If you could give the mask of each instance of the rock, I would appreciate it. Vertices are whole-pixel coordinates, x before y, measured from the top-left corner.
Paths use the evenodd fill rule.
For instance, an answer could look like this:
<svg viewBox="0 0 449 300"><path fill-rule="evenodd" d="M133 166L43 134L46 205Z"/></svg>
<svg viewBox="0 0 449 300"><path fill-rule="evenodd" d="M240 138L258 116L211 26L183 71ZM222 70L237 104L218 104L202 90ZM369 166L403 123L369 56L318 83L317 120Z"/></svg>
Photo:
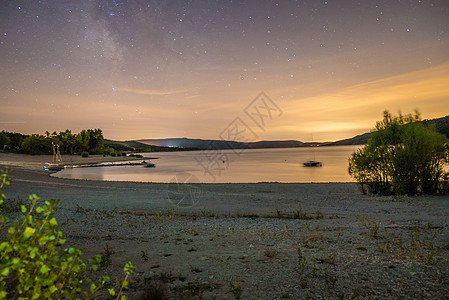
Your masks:
<svg viewBox="0 0 449 300"><path fill-rule="evenodd" d="M266 239L262 241L262 244L268 246L273 246L275 245L275 241L274 240Z"/></svg>

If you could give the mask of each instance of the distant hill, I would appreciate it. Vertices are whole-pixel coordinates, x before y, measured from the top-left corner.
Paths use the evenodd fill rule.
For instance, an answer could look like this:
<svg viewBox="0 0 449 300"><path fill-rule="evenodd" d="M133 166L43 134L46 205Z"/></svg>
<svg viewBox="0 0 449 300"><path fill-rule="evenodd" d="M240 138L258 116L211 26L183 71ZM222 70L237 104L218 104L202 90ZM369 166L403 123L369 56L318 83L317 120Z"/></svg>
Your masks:
<svg viewBox="0 0 449 300"><path fill-rule="evenodd" d="M334 142L303 142L295 140L265 141L261 141L245 143L233 141L213 140L182 138L148 139L143 139L132 141L119 141L105 140L105 146L113 148L119 151L127 151L144 152L193 150L197 150L210 148L215 149L241 149L248 148L252 149L271 148L311 147L333 145L361 145L366 144L372 133L365 133L354 137ZM425 126L434 126L442 134L449 138L449 116L445 117L422 121Z"/></svg>
<svg viewBox="0 0 449 300"><path fill-rule="evenodd" d="M104 139L104 146L112 148L118 151L122 151L145 152L162 152L173 151L194 150L198 150L197 148L167 147L147 144L136 141L116 141Z"/></svg>
<svg viewBox="0 0 449 300"><path fill-rule="evenodd" d="M423 120L422 123L426 126L435 126L436 130L440 133L444 135L449 139L449 116L428 120ZM371 133L363 133L365 134L358 135L352 138L342 140L331 143L328 145L361 145L366 144L369 139L371 135Z"/></svg>
<svg viewBox="0 0 449 300"><path fill-rule="evenodd" d="M362 145L366 144L369 139L371 135L371 133L363 133L365 134L358 135L354 137L347 139L337 141L329 144L330 145L334 146L341 145Z"/></svg>
<svg viewBox="0 0 449 300"><path fill-rule="evenodd" d="M304 143L296 140L282 140L280 141L261 141L250 143L248 144L248 148L254 149L261 148L285 148L300 147L304 147L305 145Z"/></svg>
<svg viewBox="0 0 449 300"><path fill-rule="evenodd" d="M191 148L204 149L212 145L213 147L218 149L235 148L235 149L243 147L243 143L233 141L229 141L227 144L225 141L215 140L190 139L190 138L168 138L164 139L146 139L138 140L136 141L144 144L165 147L176 147Z"/></svg>
<svg viewBox="0 0 449 300"><path fill-rule="evenodd" d="M306 146L306 144L302 142L295 140L267 141L262 141L245 143L241 142L232 141L214 140L192 139L186 138L169 138L165 139L147 139L137 140L137 142L149 145L153 145L167 147L179 147L190 148L205 149L209 147L215 149L238 149L249 148L253 149L264 148L279 148L302 147Z"/></svg>
<svg viewBox="0 0 449 300"><path fill-rule="evenodd" d="M444 117L430 120L424 120L423 123L424 125L429 126L435 126L436 130L447 137L449 140L449 116Z"/></svg>

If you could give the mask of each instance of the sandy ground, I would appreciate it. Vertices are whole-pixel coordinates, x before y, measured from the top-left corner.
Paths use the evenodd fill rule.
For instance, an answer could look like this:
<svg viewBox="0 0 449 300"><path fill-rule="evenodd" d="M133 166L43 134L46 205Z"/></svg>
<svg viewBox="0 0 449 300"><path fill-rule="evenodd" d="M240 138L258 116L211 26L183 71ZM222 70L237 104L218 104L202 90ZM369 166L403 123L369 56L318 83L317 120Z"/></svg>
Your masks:
<svg viewBox="0 0 449 300"><path fill-rule="evenodd" d="M118 277L125 262L131 260L137 267L129 291L130 299L153 299L149 296L156 291L163 291L169 299L241 299L409 299L449 299L449 197L379 197L362 195L354 183L296 184L262 183L258 184L165 184L87 181L53 178L42 170L43 163L52 157L12 155L0 153L0 165L10 165L11 185L4 190L11 203L25 199L34 192L44 199L55 198L60 200L57 218L70 244L87 249L87 255L110 253L111 263L101 271ZM90 157L89 162L110 161L110 158ZM85 159L72 157L74 163Z"/></svg>

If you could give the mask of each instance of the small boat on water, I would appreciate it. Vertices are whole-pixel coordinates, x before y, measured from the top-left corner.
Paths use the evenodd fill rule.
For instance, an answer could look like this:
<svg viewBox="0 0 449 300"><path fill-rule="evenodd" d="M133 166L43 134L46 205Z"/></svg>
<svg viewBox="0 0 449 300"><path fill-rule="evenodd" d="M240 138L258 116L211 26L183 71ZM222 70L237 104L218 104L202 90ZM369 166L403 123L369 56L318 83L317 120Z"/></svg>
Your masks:
<svg viewBox="0 0 449 300"><path fill-rule="evenodd" d="M306 167L321 167L322 165L322 163L317 161L306 161L308 162L304 162L303 165Z"/></svg>
<svg viewBox="0 0 449 300"><path fill-rule="evenodd" d="M150 162L151 161L146 162L148 161L142 161L142 163L140 163L144 166L142 167L150 168L154 168L155 166L155 164Z"/></svg>
<svg viewBox="0 0 449 300"><path fill-rule="evenodd" d="M44 170L49 171L60 171L65 168L64 167L64 166L58 164L50 163L46 163L44 167L43 168Z"/></svg>

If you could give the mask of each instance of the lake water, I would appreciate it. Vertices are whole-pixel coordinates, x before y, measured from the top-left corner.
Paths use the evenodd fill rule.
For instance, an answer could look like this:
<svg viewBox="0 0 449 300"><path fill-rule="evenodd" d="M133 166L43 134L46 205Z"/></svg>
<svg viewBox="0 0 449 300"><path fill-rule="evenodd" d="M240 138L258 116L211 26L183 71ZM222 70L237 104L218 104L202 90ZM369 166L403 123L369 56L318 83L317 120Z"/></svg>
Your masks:
<svg viewBox="0 0 449 300"><path fill-rule="evenodd" d="M142 166L122 166L66 169L54 174L55 177L96 180L148 182L170 182L235 183L273 182L349 182L353 181L347 173L348 159L353 152L361 146L331 146L329 147L313 147L299 148L228 150L202 151L166 152L145 153L144 157L155 157L150 161L156 164L156 168L146 168ZM303 162L314 160L322 162L322 167L304 167Z"/></svg>

